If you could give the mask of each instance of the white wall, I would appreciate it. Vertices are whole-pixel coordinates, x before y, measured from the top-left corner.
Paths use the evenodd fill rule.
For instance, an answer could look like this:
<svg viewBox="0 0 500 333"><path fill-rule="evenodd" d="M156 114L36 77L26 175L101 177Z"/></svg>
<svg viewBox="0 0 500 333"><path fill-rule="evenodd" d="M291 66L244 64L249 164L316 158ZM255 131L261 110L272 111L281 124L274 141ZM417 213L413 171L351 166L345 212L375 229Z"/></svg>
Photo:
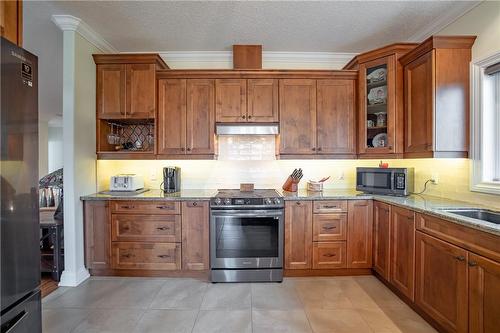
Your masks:
<svg viewBox="0 0 500 333"><path fill-rule="evenodd" d="M63 167L63 127L58 127L48 126L48 153L47 151L48 158L48 173L52 172L58 169Z"/></svg>
<svg viewBox="0 0 500 333"><path fill-rule="evenodd" d="M38 128L38 141L39 145L38 150L39 157L38 164L38 177L39 179L43 177L49 173L48 153L49 149L48 138L49 134L48 131L49 127L48 126L48 122L41 119L39 119Z"/></svg>
<svg viewBox="0 0 500 333"><path fill-rule="evenodd" d="M485 1L446 27L437 34L442 35L478 35L472 50L473 61L484 58L492 54L500 51L500 1Z"/></svg>

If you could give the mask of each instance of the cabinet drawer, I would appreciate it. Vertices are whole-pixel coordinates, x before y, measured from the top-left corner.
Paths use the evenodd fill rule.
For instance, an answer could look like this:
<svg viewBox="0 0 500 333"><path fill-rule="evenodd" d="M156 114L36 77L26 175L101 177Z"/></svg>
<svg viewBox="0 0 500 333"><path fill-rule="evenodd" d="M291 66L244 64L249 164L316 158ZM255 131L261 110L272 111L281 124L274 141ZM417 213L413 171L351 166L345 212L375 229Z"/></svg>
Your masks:
<svg viewBox="0 0 500 333"><path fill-rule="evenodd" d="M333 241L346 240L347 214L314 214L313 219L313 241Z"/></svg>
<svg viewBox="0 0 500 333"><path fill-rule="evenodd" d="M114 201L111 206L113 213L120 213L143 214L180 214L180 203L178 202L147 201Z"/></svg>
<svg viewBox="0 0 500 333"><path fill-rule="evenodd" d="M143 241L166 242L181 242L181 215L144 215L122 214L112 214L112 241Z"/></svg>
<svg viewBox="0 0 500 333"><path fill-rule="evenodd" d="M314 213L328 213L343 212L347 212L347 201L345 200L326 200L324 201L314 201L313 210Z"/></svg>
<svg viewBox="0 0 500 333"><path fill-rule="evenodd" d="M313 242L313 269L323 269L342 268L346 268L346 242Z"/></svg>
<svg viewBox="0 0 500 333"><path fill-rule="evenodd" d="M153 243L123 242L112 242L112 269L139 269L162 270L180 270L181 266L181 243Z"/></svg>

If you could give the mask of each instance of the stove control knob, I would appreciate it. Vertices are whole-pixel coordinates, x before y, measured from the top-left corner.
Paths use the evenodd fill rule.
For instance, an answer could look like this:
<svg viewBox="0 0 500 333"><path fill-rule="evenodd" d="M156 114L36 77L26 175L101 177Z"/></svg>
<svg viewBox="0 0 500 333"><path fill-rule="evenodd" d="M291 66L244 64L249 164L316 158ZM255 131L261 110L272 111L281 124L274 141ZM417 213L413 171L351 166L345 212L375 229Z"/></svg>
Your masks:
<svg viewBox="0 0 500 333"><path fill-rule="evenodd" d="M224 205L231 205L231 199L229 198L225 198L224 201Z"/></svg>
<svg viewBox="0 0 500 333"><path fill-rule="evenodd" d="M280 198L274 198L274 204L278 205L282 203L281 202Z"/></svg>
<svg viewBox="0 0 500 333"><path fill-rule="evenodd" d="M220 205L222 202L223 201L219 198L215 198L214 201L215 205Z"/></svg>
<svg viewBox="0 0 500 333"><path fill-rule="evenodd" d="M269 205L273 204L272 203L272 200L269 198L265 198L264 200L264 204Z"/></svg>

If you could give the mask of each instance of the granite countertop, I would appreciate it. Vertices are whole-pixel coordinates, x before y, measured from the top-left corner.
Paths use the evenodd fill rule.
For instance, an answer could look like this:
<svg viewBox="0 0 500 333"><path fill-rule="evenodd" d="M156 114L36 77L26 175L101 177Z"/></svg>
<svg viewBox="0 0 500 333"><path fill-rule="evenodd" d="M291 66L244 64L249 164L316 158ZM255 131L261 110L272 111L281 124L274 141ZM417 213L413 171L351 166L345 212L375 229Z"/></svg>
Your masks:
<svg viewBox="0 0 500 333"><path fill-rule="evenodd" d="M284 198L285 201L296 200L338 200L373 199L390 204L413 210L417 212L423 213L447 220L452 222L500 236L500 225L454 214L443 211L444 208L482 208L495 210L495 208L486 207L478 204L425 195L411 195L407 197L399 197L380 195L365 194L354 190L346 189L326 189L322 192L309 192L306 190L300 190L296 193L285 192L281 190L277 190ZM140 194L130 195L113 195L97 193L81 197L81 200L208 200L216 194L218 190L196 189L188 189L173 193L164 193L163 191L154 189Z"/></svg>

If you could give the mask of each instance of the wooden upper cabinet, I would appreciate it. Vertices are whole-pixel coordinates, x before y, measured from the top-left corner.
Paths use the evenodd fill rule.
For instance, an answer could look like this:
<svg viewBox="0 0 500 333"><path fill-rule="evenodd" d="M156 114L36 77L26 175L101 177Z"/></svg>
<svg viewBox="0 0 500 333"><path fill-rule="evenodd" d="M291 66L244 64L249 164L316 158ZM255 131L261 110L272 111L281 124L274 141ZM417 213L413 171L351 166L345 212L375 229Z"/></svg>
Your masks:
<svg viewBox="0 0 500 333"><path fill-rule="evenodd" d="M430 82L434 82L435 76L434 67L435 51L431 51L405 66L404 70L405 76L406 117L405 128L405 153L433 152L433 121L434 101L435 99L433 86Z"/></svg>
<svg viewBox="0 0 500 333"><path fill-rule="evenodd" d="M278 105L278 79L247 79L247 120L250 122L278 122L279 118Z"/></svg>
<svg viewBox="0 0 500 333"><path fill-rule="evenodd" d="M448 332L468 332L467 275L467 251L423 233L417 231L416 236L416 272L415 301L417 305L441 325ZM474 330L470 332L480 332L480 330Z"/></svg>
<svg viewBox="0 0 500 333"><path fill-rule="evenodd" d="M245 79L215 79L216 99L216 122L247 122L247 83Z"/></svg>
<svg viewBox="0 0 500 333"><path fill-rule="evenodd" d="M415 212L392 205L390 239L391 237L390 256L391 265L390 270L390 282L403 294L413 301L414 299L415 255Z"/></svg>
<svg viewBox="0 0 500 333"><path fill-rule="evenodd" d="M373 269L385 279L389 281L390 261L390 229L391 205L376 201L374 203L374 224L373 247Z"/></svg>
<svg viewBox="0 0 500 333"><path fill-rule="evenodd" d="M187 83L187 145L186 150L188 154L204 154L206 155L215 153L215 80L209 79L189 79Z"/></svg>
<svg viewBox="0 0 500 333"><path fill-rule="evenodd" d="M103 64L97 66L97 104L98 118L103 119L119 119L125 117L126 89L126 65L120 64Z"/></svg>
<svg viewBox="0 0 500 333"><path fill-rule="evenodd" d="M127 75L126 114L127 118L144 119L150 119L155 118L156 90L155 73L155 64L127 64Z"/></svg>
<svg viewBox="0 0 500 333"><path fill-rule="evenodd" d="M208 201L186 201L182 203L182 270L209 270L209 206Z"/></svg>
<svg viewBox="0 0 500 333"><path fill-rule="evenodd" d="M285 269L312 269L312 224L312 201L287 201L285 204L285 261Z"/></svg>
<svg viewBox="0 0 500 333"><path fill-rule="evenodd" d="M405 141L404 156L410 158L417 157L467 157L469 146L469 67L471 59L471 48L475 40L476 36L432 36L401 58L400 61L404 68L405 131L404 135Z"/></svg>
<svg viewBox="0 0 500 333"><path fill-rule="evenodd" d="M109 205L107 201L84 201L84 219L85 241L85 264L88 269L107 269L111 267L111 252L110 254L111 230L109 209Z"/></svg>
<svg viewBox="0 0 500 333"><path fill-rule="evenodd" d="M158 81L158 155L164 154L168 155L185 154L186 150L186 99L186 79L163 79Z"/></svg>
<svg viewBox="0 0 500 333"><path fill-rule="evenodd" d="M498 332L500 325L500 308L497 301L500 299L500 263L487 259L481 256L469 253L468 269L469 277L469 332L491 333Z"/></svg>
<svg viewBox="0 0 500 333"><path fill-rule="evenodd" d="M280 154L303 155L310 155L316 153L316 81L308 79L281 79L279 82L280 126Z"/></svg>
<svg viewBox="0 0 500 333"><path fill-rule="evenodd" d="M118 120L127 119L154 119L156 116L156 70L168 68L158 54L94 54L93 57L96 64L97 76L97 115L98 119L114 119Z"/></svg>
<svg viewBox="0 0 500 333"><path fill-rule="evenodd" d="M23 11L22 0L0 0L0 32L1 36L22 48L23 26Z"/></svg>
<svg viewBox="0 0 500 333"><path fill-rule="evenodd" d="M347 244L347 268L372 268L372 241L373 219L373 207L372 200L350 200L348 203L348 221Z"/></svg>
<svg viewBox="0 0 500 333"><path fill-rule="evenodd" d="M317 80L317 154L349 154L353 156L357 153L355 145L356 141L355 106L355 80Z"/></svg>

